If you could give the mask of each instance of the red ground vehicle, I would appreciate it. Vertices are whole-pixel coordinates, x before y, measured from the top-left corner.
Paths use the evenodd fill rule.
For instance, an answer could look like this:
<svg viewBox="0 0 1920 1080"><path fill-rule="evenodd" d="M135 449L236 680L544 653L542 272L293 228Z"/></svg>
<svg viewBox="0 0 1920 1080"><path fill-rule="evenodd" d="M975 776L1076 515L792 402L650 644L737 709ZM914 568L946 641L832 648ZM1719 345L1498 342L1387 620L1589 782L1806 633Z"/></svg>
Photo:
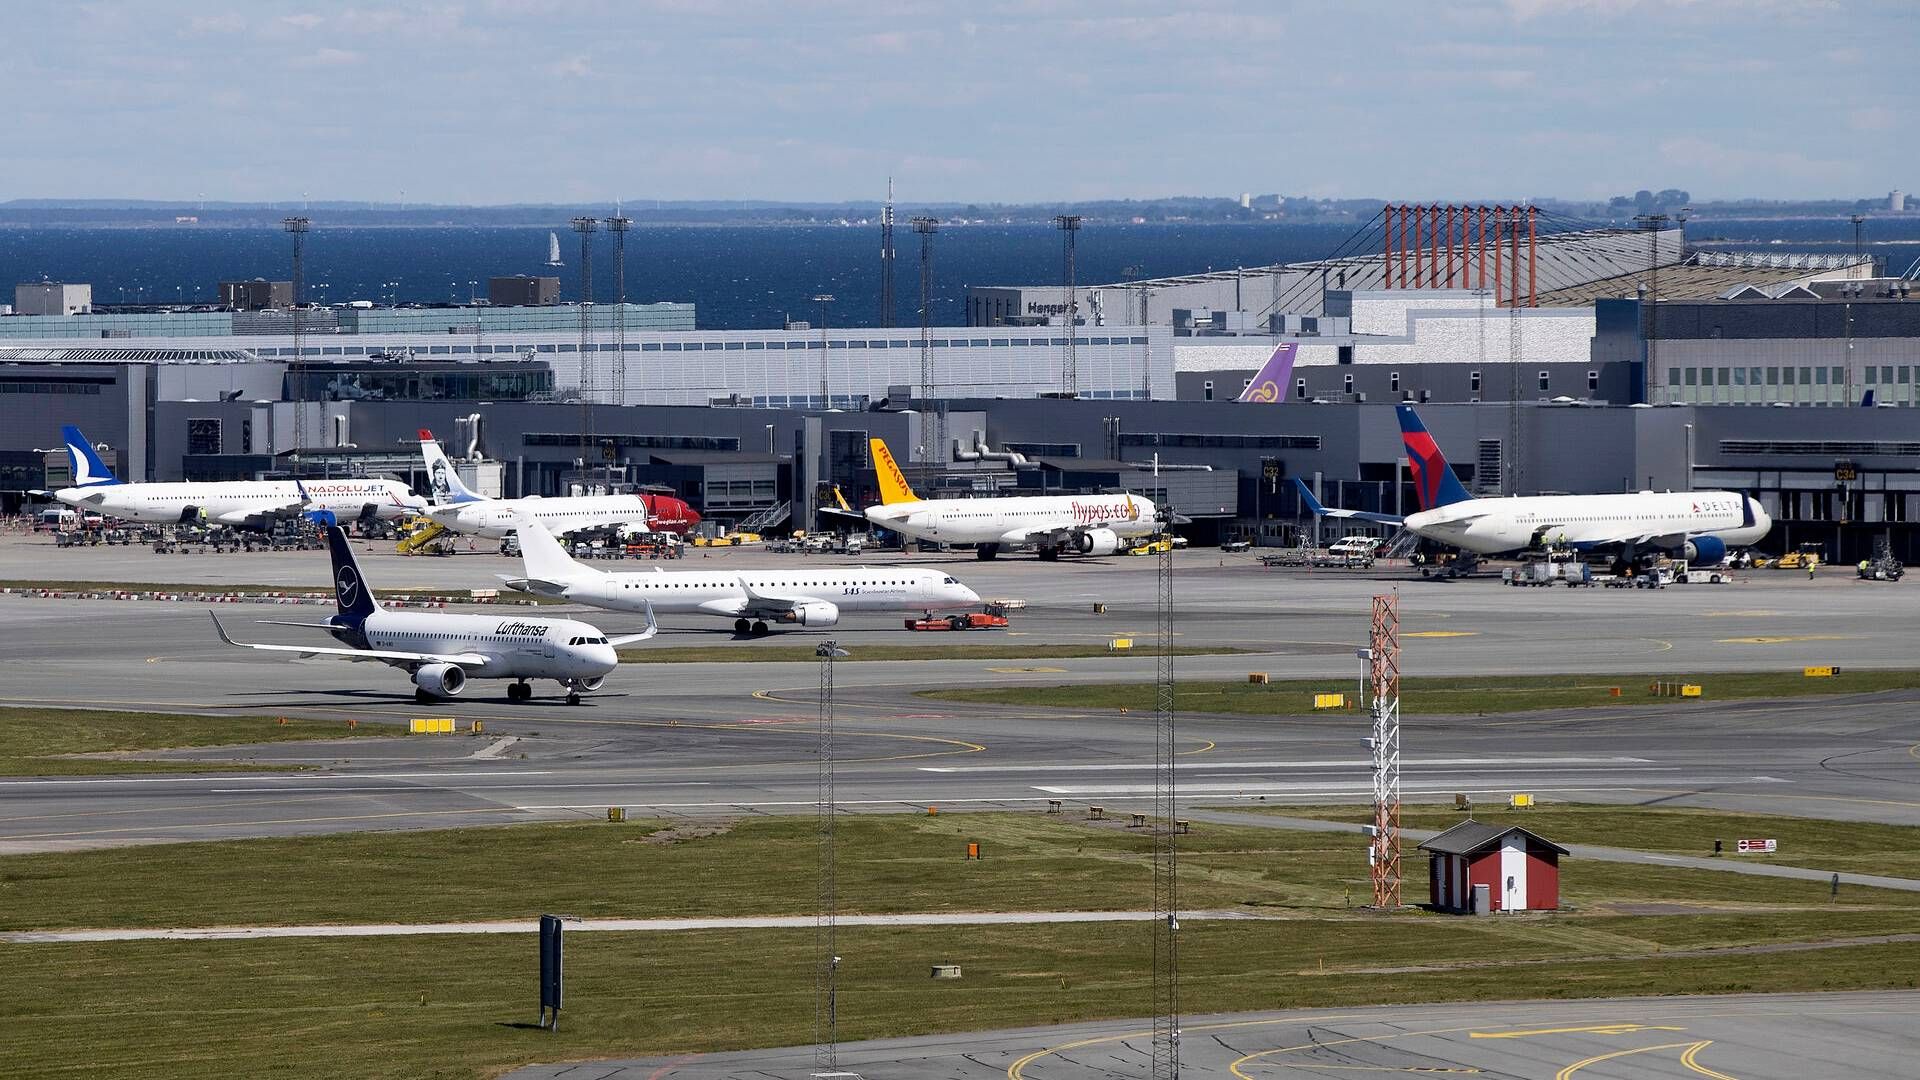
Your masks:
<svg viewBox="0 0 1920 1080"><path fill-rule="evenodd" d="M948 616L931 616L904 620L907 630L925 631L999 629L1006 629L1009 624L1008 614L1025 606L1025 602L1016 600L998 600L988 602L982 612L956 614Z"/></svg>

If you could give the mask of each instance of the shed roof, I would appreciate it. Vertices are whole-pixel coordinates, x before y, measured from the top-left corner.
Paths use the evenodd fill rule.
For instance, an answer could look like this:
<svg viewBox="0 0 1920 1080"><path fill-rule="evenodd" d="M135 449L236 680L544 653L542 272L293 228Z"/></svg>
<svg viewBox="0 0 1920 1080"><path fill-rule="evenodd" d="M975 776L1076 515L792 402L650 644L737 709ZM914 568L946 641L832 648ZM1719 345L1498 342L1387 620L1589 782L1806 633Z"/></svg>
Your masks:
<svg viewBox="0 0 1920 1080"><path fill-rule="evenodd" d="M1419 849L1443 854L1470 855L1499 846L1504 837L1514 832L1520 832L1533 841L1562 855L1569 854L1568 850L1520 826L1491 824L1470 819L1459 823L1418 845Z"/></svg>

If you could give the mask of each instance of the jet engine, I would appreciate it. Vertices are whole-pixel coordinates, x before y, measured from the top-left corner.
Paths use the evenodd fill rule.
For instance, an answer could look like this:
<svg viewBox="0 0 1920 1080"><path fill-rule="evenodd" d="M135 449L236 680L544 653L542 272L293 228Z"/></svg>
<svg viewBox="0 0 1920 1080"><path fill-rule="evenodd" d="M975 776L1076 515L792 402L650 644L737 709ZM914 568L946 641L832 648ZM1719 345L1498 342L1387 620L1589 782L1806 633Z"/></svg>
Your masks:
<svg viewBox="0 0 1920 1080"><path fill-rule="evenodd" d="M597 692L605 682L605 676L593 676L586 678L578 678L567 681L570 687L580 691L589 692Z"/></svg>
<svg viewBox="0 0 1920 1080"><path fill-rule="evenodd" d="M1689 563L1697 563L1710 566L1718 564L1724 560L1727 550L1725 542L1716 536L1698 536L1688 541L1683 547L1683 552Z"/></svg>
<svg viewBox="0 0 1920 1080"><path fill-rule="evenodd" d="M464 689L467 679L463 669L455 664L441 663L423 665L413 673L413 680L418 688L433 696L447 698L455 697Z"/></svg>
<svg viewBox="0 0 1920 1080"><path fill-rule="evenodd" d="M1120 543L1118 535L1111 529L1099 528L1080 532L1075 535L1074 542L1076 550L1083 555L1110 555L1117 551Z"/></svg>
<svg viewBox="0 0 1920 1080"><path fill-rule="evenodd" d="M783 615L779 621L793 623L804 626L825 627L834 625L838 622L839 610L836 605L822 601L799 604Z"/></svg>

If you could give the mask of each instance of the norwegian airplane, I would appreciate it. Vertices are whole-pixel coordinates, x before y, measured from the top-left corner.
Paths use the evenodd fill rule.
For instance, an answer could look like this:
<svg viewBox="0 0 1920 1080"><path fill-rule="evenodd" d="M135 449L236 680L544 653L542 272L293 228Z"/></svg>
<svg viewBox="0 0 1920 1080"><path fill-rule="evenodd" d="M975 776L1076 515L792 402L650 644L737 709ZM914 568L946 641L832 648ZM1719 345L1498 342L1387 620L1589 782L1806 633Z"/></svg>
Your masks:
<svg viewBox="0 0 1920 1080"><path fill-rule="evenodd" d="M69 486L47 493L65 504L125 520L162 523L213 523L248 528L267 528L277 521L303 515L327 525L344 520L390 519L421 512L427 503L398 480L373 478L301 481L127 482L116 477L77 427L67 424L62 430L73 478Z"/></svg>
<svg viewBox="0 0 1920 1080"><path fill-rule="evenodd" d="M941 570L820 566L807 570L698 571L657 568L650 572L607 572L576 562L550 533L530 520L517 530L526 578L505 578L509 588L612 610L687 613L733 619L736 634L768 635L772 624L812 627L835 626L843 613L871 611L914 612L967 608L981 603L978 594Z"/></svg>
<svg viewBox="0 0 1920 1080"><path fill-rule="evenodd" d="M269 624L324 630L347 648L240 642L230 636L216 615L209 611L221 640L230 646L309 657L321 656L384 663L407 670L415 685L415 699L422 703L458 697L470 679L512 679L507 689L508 701L525 701L533 697L529 679L555 679L567 690L567 704L578 704L582 694L597 691L619 663L615 648L651 638L658 631L650 611L646 631L610 638L590 624L575 620L530 617L387 611L380 606L363 577L341 527L327 527L338 613L317 624L264 619Z"/></svg>
<svg viewBox="0 0 1920 1080"><path fill-rule="evenodd" d="M1618 563L1627 567L1651 555L1670 552L1707 565L1719 563L1730 548L1752 544L1767 536L1773 521L1752 497L1739 492L1712 491L1474 498L1467 493L1412 406L1396 406L1420 512L1404 516L1323 507L1300 480L1295 480L1305 505L1317 516L1399 525L1420 536L1476 556L1514 553L1550 545L1613 553Z"/></svg>
<svg viewBox="0 0 1920 1080"><path fill-rule="evenodd" d="M633 494L495 499L479 495L463 486L457 471L429 430L421 429L418 434L430 481L433 505L425 511L428 517L450 531L497 539L511 534L516 529L516 515L527 515L557 536L580 531L616 527L635 532L687 532L702 519L685 501L670 495Z"/></svg>
<svg viewBox="0 0 1920 1080"><path fill-rule="evenodd" d="M971 499L921 499L912 490L883 440L873 437L870 447L882 494L882 504L865 508L863 517L873 525L916 538L977 545L976 554L982 560L994 559L1005 546L1034 545L1041 560L1054 560L1067 551L1087 555L1109 555L1120 549L1122 539L1151 535L1160 531L1159 512L1152 500L1127 494L1086 496L1020 496Z"/></svg>

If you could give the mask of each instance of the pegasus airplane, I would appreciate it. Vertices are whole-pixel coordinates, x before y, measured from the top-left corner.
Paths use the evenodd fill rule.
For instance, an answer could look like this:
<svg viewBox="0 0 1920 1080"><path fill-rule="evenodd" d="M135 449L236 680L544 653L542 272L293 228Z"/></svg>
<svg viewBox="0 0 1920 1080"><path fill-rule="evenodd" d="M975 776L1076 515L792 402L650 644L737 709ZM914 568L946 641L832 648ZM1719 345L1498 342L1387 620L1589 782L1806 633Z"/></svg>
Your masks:
<svg viewBox="0 0 1920 1080"><path fill-rule="evenodd" d="M575 562L556 539L535 522L527 521L516 531L527 578L505 580L510 588L613 610L679 612L733 619L736 634L761 636L770 633L770 623L812 627L835 626L843 612L880 611L931 612L938 609L963 609L980 603L977 593L942 571L917 569L837 568L826 565L810 570L671 571L656 567L652 572L606 572Z"/></svg>
<svg viewBox="0 0 1920 1080"><path fill-rule="evenodd" d="M1281 403L1286 399L1289 381L1297 352L1297 343L1290 342L1279 345L1236 400L1237 403Z"/></svg>
<svg viewBox="0 0 1920 1080"><path fill-rule="evenodd" d="M1512 554L1551 545L1614 553L1617 566L1629 567L1651 555L1670 553L1708 565L1719 563L1730 548L1755 544L1771 530L1772 520L1753 498L1738 492L1720 491L1474 498L1466 492L1413 407L1396 406L1420 511L1407 517L1323 507L1296 478L1304 503L1317 516L1400 525L1419 536L1469 553L1469 570L1474 556Z"/></svg>
<svg viewBox="0 0 1920 1080"><path fill-rule="evenodd" d="M392 519L421 511L426 503L404 484L393 479L351 479L300 481L128 482L115 477L77 427L67 424L62 430L71 468L71 485L49 493L62 503L124 520L184 524L211 523L248 528L268 528L277 520L304 515L327 525L342 520Z"/></svg>
<svg viewBox="0 0 1920 1080"><path fill-rule="evenodd" d="M570 619L389 611L379 605L365 581L340 526L327 528L338 613L319 623L262 620L271 624L324 630L345 648L249 643L232 639L216 615L210 612L221 640L231 646L311 657L322 656L384 663L407 670L415 685L415 700L423 703L457 697L470 679L511 679L506 696L511 703L531 699L530 679L556 679L567 691L567 704L578 704L582 693L597 691L618 663L615 647L649 639L658 631L650 611L646 631L610 638L588 623Z"/></svg>
<svg viewBox="0 0 1920 1080"><path fill-rule="evenodd" d="M1090 555L1111 555L1120 548L1122 539L1151 535L1159 531L1158 510L1151 500L1130 495L1062 496L1022 496L970 499L921 499L912 490L883 440L874 437L869 443L882 494L882 504L866 508L863 515L873 525L909 536L943 542L976 544L978 559L994 559L1003 546L1035 545L1042 560L1056 560L1064 551Z"/></svg>
<svg viewBox="0 0 1920 1080"><path fill-rule="evenodd" d="M497 539L509 535L517 528L517 515L529 516L554 534L563 535L589 529L619 528L634 532L687 532L702 519L685 501L670 495L634 494L496 499L479 495L466 488L430 430L420 429L421 448L429 476L434 505L425 511L430 518L451 532Z"/></svg>

